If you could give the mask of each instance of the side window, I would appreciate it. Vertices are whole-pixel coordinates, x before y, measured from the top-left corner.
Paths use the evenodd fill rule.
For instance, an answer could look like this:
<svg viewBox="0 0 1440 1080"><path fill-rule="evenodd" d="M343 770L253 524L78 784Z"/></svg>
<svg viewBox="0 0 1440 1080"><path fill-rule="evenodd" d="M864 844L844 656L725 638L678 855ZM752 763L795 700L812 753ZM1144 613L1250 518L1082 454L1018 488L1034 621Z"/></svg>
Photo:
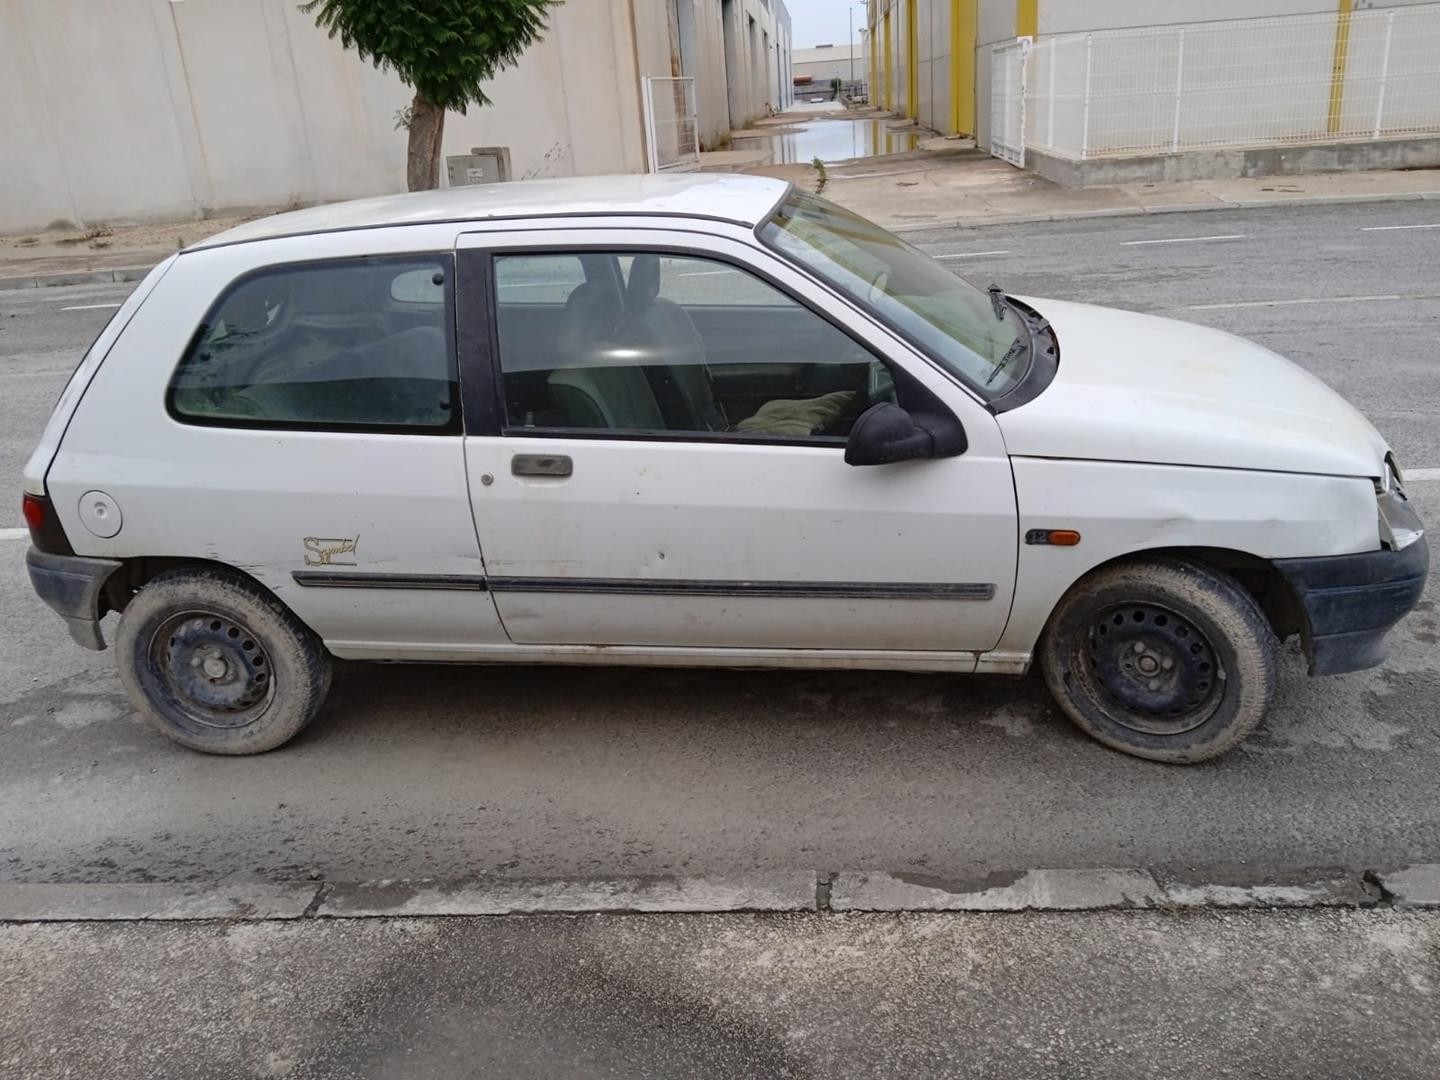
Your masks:
<svg viewBox="0 0 1440 1080"><path fill-rule="evenodd" d="M288 265L251 274L232 285L212 308L172 377L167 400L173 416L185 422L213 425L340 430L384 430L444 433L460 430L458 387L452 337L452 278L449 256L409 256Z"/></svg>
<svg viewBox="0 0 1440 1080"><path fill-rule="evenodd" d="M520 305L563 304L571 293L586 280L581 259L574 255L538 255L512 260L503 260L497 264L496 279L497 300L502 305Z"/></svg>
<svg viewBox="0 0 1440 1080"><path fill-rule="evenodd" d="M567 257L584 276L565 293L539 304L513 287L539 281L567 256L498 255L495 260L498 299L499 359L505 386L507 432L522 435L526 429L723 435L769 441L844 439L858 414L879 401L894 401L894 383L885 365L846 334L751 271L716 259L655 253L614 252Z"/></svg>

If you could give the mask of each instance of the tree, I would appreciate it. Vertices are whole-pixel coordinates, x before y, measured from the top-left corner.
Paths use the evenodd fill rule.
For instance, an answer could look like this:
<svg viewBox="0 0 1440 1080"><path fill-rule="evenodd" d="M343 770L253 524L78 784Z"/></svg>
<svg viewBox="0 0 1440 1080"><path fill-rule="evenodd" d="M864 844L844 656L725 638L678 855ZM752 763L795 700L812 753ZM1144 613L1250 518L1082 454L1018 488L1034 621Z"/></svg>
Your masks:
<svg viewBox="0 0 1440 1080"><path fill-rule="evenodd" d="M342 44L382 70L393 70L416 94L400 121L409 131L407 184L411 191L437 188L445 115L447 109L465 114L469 105L484 106L491 104L481 86L512 65L546 32L548 10L563 0L310 0L300 5L332 39L338 36Z"/></svg>

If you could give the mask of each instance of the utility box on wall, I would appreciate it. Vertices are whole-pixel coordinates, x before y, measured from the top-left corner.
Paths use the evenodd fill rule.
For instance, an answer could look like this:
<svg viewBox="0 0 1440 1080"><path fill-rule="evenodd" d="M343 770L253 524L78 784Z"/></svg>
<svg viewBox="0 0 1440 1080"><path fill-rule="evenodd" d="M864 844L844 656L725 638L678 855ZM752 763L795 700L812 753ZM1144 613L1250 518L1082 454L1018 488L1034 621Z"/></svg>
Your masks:
<svg viewBox="0 0 1440 1080"><path fill-rule="evenodd" d="M447 171L449 187L454 187L505 182L511 179L510 153L508 147L473 147L468 155L447 156Z"/></svg>

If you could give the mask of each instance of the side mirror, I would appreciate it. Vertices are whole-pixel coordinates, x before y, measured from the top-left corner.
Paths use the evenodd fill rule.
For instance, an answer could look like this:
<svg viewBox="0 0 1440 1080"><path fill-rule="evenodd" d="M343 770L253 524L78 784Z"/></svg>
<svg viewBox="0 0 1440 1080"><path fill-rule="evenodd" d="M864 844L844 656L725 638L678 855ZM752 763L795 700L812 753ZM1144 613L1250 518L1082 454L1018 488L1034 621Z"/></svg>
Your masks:
<svg viewBox="0 0 1440 1080"><path fill-rule="evenodd" d="M964 452L968 445L963 426L949 413L911 413L895 404L881 403L868 408L854 423L845 450L845 463L854 466L880 465L910 460L922 460L958 456Z"/></svg>

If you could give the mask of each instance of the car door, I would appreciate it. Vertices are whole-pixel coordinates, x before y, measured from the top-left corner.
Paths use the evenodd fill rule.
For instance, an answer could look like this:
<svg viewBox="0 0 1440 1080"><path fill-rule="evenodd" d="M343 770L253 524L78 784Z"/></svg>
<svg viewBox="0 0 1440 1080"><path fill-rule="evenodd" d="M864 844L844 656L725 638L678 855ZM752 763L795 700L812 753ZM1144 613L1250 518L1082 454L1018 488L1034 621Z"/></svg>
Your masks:
<svg viewBox="0 0 1440 1080"><path fill-rule="evenodd" d="M997 643L1008 616L1016 565L1016 505L1010 467L993 418L976 400L889 334L766 251L738 241L659 229L570 229L548 233L467 235L459 243L461 287L489 294L490 334L462 330L468 417L482 413L473 396L489 382L494 423L465 438L472 507L496 607L512 640L523 644L946 652L985 651ZM864 407L896 397L896 386L949 408L964 424L970 445L961 457L857 469L844 463L845 431Z"/></svg>
<svg viewBox="0 0 1440 1080"><path fill-rule="evenodd" d="M87 554L207 559L242 569L275 593L340 656L411 659L442 658L507 641L487 593L467 495L454 328L452 240L441 251L356 255L353 242L337 234L196 252L150 296L117 342L83 398L50 474L51 493L67 513L81 514L82 495L104 496L114 527L97 532L76 515L65 522Z"/></svg>

